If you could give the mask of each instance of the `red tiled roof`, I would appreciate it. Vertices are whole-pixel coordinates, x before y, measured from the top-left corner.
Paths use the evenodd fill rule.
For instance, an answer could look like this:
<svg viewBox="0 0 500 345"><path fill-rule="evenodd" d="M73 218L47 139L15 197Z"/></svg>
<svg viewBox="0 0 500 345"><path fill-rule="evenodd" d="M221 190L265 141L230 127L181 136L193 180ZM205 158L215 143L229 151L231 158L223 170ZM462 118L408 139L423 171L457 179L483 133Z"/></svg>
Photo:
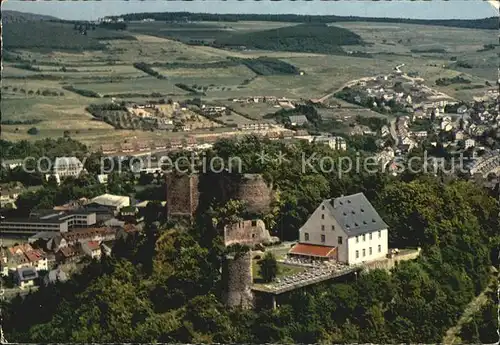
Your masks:
<svg viewBox="0 0 500 345"><path fill-rule="evenodd" d="M44 253L39 250L33 250L31 251L25 253L25 254L29 261L32 262L36 262L45 258Z"/></svg>
<svg viewBox="0 0 500 345"><path fill-rule="evenodd" d="M33 248L28 244L20 244L22 245L17 245L9 248L10 253L13 255L17 254L20 251L22 253L28 252L33 250Z"/></svg>
<svg viewBox="0 0 500 345"><path fill-rule="evenodd" d="M324 257L330 257L334 255L336 251L336 247L332 247L308 244L298 243L289 251L289 254L303 255L307 256Z"/></svg>
<svg viewBox="0 0 500 345"><path fill-rule="evenodd" d="M59 250L65 258L68 258L80 255L80 253L76 247L72 246L67 246L69 247L64 247Z"/></svg>
<svg viewBox="0 0 500 345"><path fill-rule="evenodd" d="M89 241L87 242L87 246L88 246L90 250L95 251L93 250L98 250L100 247L99 242L97 241Z"/></svg>
<svg viewBox="0 0 500 345"><path fill-rule="evenodd" d="M98 235L105 236L105 235L115 233L115 230L114 230L110 228L103 227L105 228L90 228L76 229L62 234L61 236L68 241L75 241L75 240L91 238Z"/></svg>

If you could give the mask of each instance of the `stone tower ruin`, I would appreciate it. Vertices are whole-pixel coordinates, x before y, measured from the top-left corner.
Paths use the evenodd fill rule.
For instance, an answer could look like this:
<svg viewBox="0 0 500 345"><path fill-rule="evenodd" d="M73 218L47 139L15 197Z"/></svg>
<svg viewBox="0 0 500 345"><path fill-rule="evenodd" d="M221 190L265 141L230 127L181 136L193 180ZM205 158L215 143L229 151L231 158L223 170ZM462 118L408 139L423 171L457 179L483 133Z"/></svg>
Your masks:
<svg viewBox="0 0 500 345"><path fill-rule="evenodd" d="M272 186L267 185L262 175L260 174L244 174L241 178L236 189L236 194L233 199L244 201L246 205L246 209L249 214L262 214L270 211L271 204L273 196Z"/></svg>
<svg viewBox="0 0 500 345"><path fill-rule="evenodd" d="M252 266L252 256L250 250L245 253L239 253L226 255L222 268L222 276L223 286L222 299L226 306L231 307L251 308L253 305L253 300L254 298L251 289L253 283Z"/></svg>
<svg viewBox="0 0 500 345"><path fill-rule="evenodd" d="M197 209L199 201L199 191L198 187L199 181L199 176L196 174L182 174L172 173L166 175L166 210L167 218L169 219L173 217L186 217L192 219Z"/></svg>

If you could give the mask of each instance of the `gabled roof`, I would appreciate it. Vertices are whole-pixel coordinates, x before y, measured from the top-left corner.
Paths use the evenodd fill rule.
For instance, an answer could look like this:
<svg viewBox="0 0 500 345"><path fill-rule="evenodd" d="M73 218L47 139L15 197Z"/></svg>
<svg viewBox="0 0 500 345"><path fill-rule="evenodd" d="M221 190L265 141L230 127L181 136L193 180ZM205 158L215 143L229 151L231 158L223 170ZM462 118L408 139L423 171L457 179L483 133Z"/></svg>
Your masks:
<svg viewBox="0 0 500 345"><path fill-rule="evenodd" d="M308 122L307 117L304 115L290 115L289 118L290 122L294 123L303 124Z"/></svg>
<svg viewBox="0 0 500 345"><path fill-rule="evenodd" d="M343 230L349 236L357 236L362 234L389 228L388 226L382 219L363 193L358 193L352 195L339 197L334 199L330 199L326 204L328 205L332 215Z"/></svg>
<svg viewBox="0 0 500 345"><path fill-rule="evenodd" d="M39 276L38 275L37 270L32 267L23 267L17 269L17 274L19 278L20 281L27 281L35 279Z"/></svg>
<svg viewBox="0 0 500 345"><path fill-rule="evenodd" d="M98 196L90 200L90 203L93 203L105 206L110 206L117 207L121 206L126 203L129 203L130 198L127 196L123 196L108 194L104 194L99 196Z"/></svg>
<svg viewBox="0 0 500 345"><path fill-rule="evenodd" d="M97 241L89 241L86 243L88 248L93 251L95 251L99 249L100 249L100 243Z"/></svg>
<svg viewBox="0 0 500 345"><path fill-rule="evenodd" d="M83 165L80 160L76 157L57 157L55 160L54 165L54 169L63 169L67 168L71 166L75 166L82 167Z"/></svg>

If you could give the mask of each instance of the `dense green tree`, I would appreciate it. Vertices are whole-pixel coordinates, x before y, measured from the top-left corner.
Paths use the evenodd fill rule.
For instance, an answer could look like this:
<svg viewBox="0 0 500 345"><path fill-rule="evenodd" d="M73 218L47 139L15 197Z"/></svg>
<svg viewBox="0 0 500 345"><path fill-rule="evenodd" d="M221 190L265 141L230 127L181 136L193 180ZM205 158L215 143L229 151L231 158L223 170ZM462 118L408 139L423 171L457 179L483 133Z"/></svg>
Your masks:
<svg viewBox="0 0 500 345"><path fill-rule="evenodd" d="M259 268L259 273L265 282L270 282L276 278L276 277L279 272L279 267L277 263L275 256L271 253L269 252L264 255L264 257L258 262Z"/></svg>

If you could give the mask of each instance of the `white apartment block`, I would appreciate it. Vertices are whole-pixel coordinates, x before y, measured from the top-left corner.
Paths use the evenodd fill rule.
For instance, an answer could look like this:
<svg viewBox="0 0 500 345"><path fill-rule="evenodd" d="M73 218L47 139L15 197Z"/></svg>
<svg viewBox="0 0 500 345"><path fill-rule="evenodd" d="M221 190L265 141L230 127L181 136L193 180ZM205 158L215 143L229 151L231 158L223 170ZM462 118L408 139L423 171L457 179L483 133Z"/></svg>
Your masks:
<svg viewBox="0 0 500 345"><path fill-rule="evenodd" d="M40 232L66 232L73 228L84 228L96 224L96 214L91 212L81 211L74 211L72 212L56 212L42 216L19 219L3 219L0 223L0 231L5 234L33 235Z"/></svg>

